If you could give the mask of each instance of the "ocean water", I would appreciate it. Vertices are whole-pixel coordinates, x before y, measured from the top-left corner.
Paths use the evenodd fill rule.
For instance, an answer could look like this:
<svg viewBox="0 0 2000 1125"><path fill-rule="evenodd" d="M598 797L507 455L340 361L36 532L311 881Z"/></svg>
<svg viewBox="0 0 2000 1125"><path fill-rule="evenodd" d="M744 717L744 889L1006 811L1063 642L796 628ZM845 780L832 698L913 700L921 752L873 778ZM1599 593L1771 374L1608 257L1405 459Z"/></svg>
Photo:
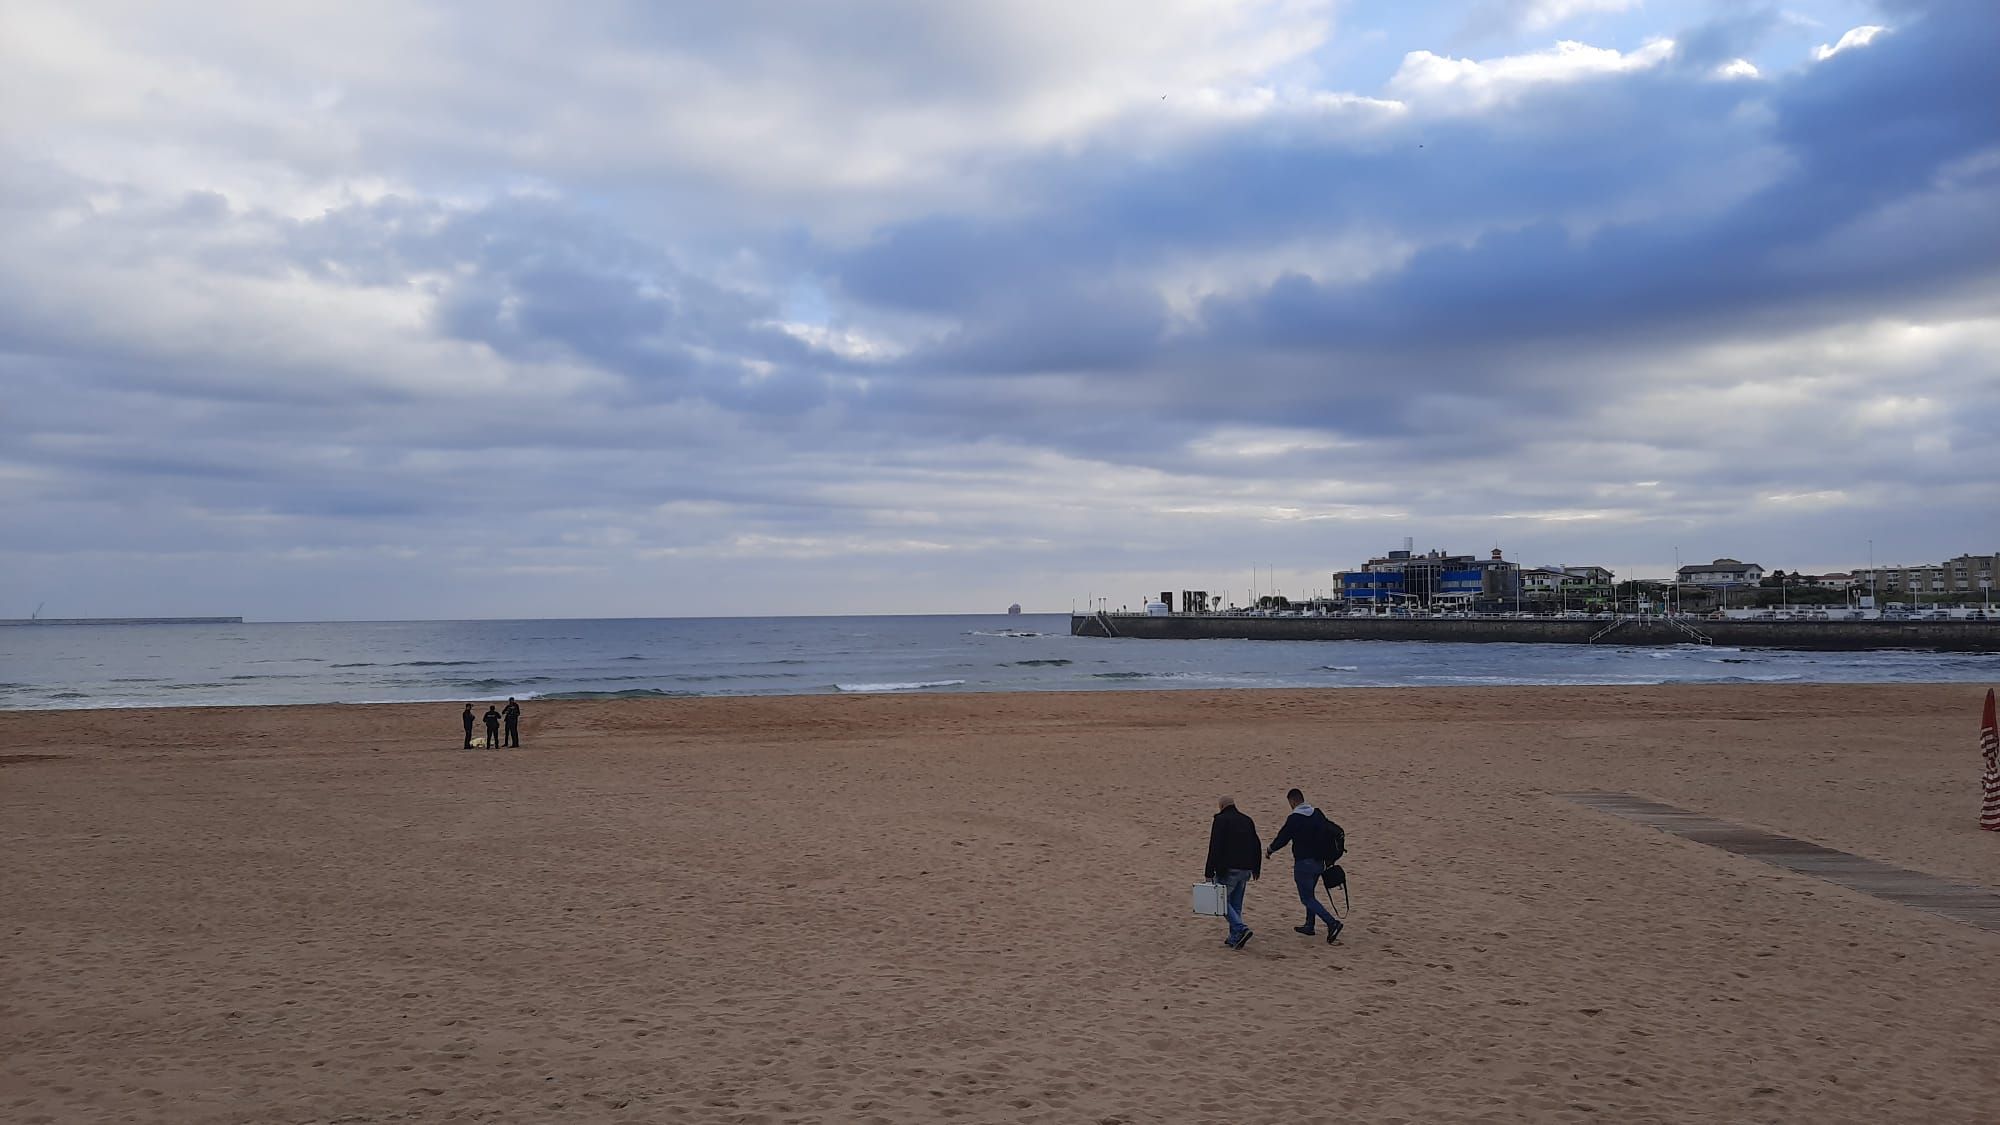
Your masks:
<svg viewBox="0 0 2000 1125"><path fill-rule="evenodd" d="M0 709L419 701L844 693L1553 684L1653 684L1683 682L1883 682L2000 681L2000 654L1829 653L1696 647L1656 648L1393 642L1174 641L1070 637L1067 615L574 620L0 627Z"/></svg>

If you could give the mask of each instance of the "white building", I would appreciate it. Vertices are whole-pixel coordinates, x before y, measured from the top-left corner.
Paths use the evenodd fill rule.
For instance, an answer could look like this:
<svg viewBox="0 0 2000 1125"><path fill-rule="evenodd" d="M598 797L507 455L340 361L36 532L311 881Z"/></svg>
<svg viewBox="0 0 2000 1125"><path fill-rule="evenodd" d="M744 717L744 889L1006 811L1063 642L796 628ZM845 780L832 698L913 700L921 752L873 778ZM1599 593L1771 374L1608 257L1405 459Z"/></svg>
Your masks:
<svg viewBox="0 0 2000 1125"><path fill-rule="evenodd" d="M1615 575L1611 570L1597 566L1552 566L1536 568L1523 568L1520 573L1521 586L1524 592L1546 591L1553 592L1565 587L1610 585Z"/></svg>
<svg viewBox="0 0 2000 1125"><path fill-rule="evenodd" d="M1722 588L1757 585L1766 573L1760 565L1727 558L1720 558L1706 564L1691 564L1679 567L1678 580L1681 584Z"/></svg>

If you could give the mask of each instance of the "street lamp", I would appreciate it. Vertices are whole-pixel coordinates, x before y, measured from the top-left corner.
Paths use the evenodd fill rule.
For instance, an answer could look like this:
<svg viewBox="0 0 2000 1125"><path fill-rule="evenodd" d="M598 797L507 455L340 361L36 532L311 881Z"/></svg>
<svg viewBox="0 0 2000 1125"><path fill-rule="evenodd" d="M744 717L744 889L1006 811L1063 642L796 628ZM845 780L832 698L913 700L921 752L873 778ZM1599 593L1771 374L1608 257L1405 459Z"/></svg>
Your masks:
<svg viewBox="0 0 2000 1125"><path fill-rule="evenodd" d="M1870 577L1870 599L1871 607L1879 617L1880 612L1879 589L1879 572L1876 567L1873 541L1871 537L1868 541Z"/></svg>
<svg viewBox="0 0 2000 1125"><path fill-rule="evenodd" d="M1673 615L1679 615L1682 610L1679 578L1681 571L1680 554L1677 545L1673 548L1675 559L1675 572L1673 586Z"/></svg>

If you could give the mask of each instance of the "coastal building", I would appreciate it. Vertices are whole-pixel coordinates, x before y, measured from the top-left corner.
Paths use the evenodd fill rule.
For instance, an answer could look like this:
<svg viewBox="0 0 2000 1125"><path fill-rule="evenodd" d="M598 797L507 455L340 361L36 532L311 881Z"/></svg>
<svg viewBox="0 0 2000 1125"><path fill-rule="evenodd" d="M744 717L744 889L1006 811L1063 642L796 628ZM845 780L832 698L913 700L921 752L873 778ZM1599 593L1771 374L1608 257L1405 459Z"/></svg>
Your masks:
<svg viewBox="0 0 2000 1125"><path fill-rule="evenodd" d="M1983 596L2000 585L2000 553L1985 555L1962 555L1939 564L1885 567L1859 570L1852 574L1856 585L1876 591L1883 595L1898 594Z"/></svg>
<svg viewBox="0 0 2000 1125"><path fill-rule="evenodd" d="M1758 564L1746 563L1730 558L1719 558L1710 563L1685 565L1678 569L1678 580L1680 584L1717 588L1727 588L1758 585L1766 571Z"/></svg>
<svg viewBox="0 0 2000 1125"><path fill-rule="evenodd" d="M1496 547L1485 560L1473 555L1452 555L1435 549L1420 555L1407 548L1370 559L1362 568L1337 575L1343 600L1351 604L1426 607L1458 606L1468 608L1511 601L1519 596L1520 567L1506 560L1501 550Z"/></svg>
<svg viewBox="0 0 2000 1125"><path fill-rule="evenodd" d="M1996 588L1996 580L2000 578L2000 553L1985 555L1961 555L1944 563L1946 590L1951 593L1970 593L1990 591Z"/></svg>
<svg viewBox="0 0 2000 1125"><path fill-rule="evenodd" d="M1609 568L1590 566L1552 566L1523 569L1520 580L1524 600L1534 603L1534 608L1546 610L1558 607L1585 609L1609 603L1614 599L1613 580L1615 575Z"/></svg>
<svg viewBox="0 0 2000 1125"><path fill-rule="evenodd" d="M1546 567L1523 569L1521 577L1523 591L1557 592L1567 587L1585 586L1589 587L1610 586L1615 576L1614 571L1598 566L1552 566Z"/></svg>
<svg viewBox="0 0 2000 1125"><path fill-rule="evenodd" d="M1855 572L1857 585L1882 596L1943 592L1942 569L1920 565L1871 568Z"/></svg>
<svg viewBox="0 0 2000 1125"><path fill-rule="evenodd" d="M1855 573L1836 572L1819 575L1808 575L1794 574L1791 579L1791 584L1823 589L1845 590L1854 588L1858 583Z"/></svg>
<svg viewBox="0 0 2000 1125"><path fill-rule="evenodd" d="M1541 567L1539 568L1525 568L1521 573L1521 583L1524 593L1545 593L1557 591L1564 583L1566 576L1559 567Z"/></svg>

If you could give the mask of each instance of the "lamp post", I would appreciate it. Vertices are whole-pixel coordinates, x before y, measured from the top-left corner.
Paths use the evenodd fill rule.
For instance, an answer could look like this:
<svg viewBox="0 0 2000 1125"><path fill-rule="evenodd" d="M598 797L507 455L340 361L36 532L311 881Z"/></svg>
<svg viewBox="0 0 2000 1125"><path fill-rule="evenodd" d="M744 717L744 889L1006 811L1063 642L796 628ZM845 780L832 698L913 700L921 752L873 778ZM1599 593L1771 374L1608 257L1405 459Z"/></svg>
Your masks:
<svg viewBox="0 0 2000 1125"><path fill-rule="evenodd" d="M1870 601L1872 610L1879 616L1880 612L1879 589L1879 572L1876 567L1873 541L1871 537L1868 541L1870 577Z"/></svg>
<svg viewBox="0 0 2000 1125"><path fill-rule="evenodd" d="M1673 585L1673 607L1672 614L1678 616L1681 611L1680 579L1681 563L1679 551L1677 545L1673 548L1675 560L1675 573Z"/></svg>

